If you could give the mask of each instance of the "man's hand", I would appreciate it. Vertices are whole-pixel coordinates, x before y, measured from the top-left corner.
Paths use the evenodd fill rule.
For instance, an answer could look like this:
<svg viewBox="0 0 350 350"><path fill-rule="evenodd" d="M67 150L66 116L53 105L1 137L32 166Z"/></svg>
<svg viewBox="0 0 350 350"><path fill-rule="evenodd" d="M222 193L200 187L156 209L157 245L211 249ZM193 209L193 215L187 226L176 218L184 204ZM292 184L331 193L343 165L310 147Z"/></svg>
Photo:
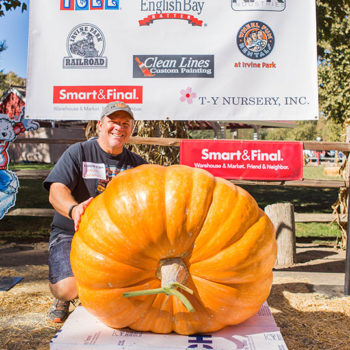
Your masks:
<svg viewBox="0 0 350 350"><path fill-rule="evenodd" d="M81 219L81 217L84 213L86 209L90 203L92 201L93 197L90 197L90 198L74 207L71 214L72 218L74 222L74 227L76 232L78 230Z"/></svg>

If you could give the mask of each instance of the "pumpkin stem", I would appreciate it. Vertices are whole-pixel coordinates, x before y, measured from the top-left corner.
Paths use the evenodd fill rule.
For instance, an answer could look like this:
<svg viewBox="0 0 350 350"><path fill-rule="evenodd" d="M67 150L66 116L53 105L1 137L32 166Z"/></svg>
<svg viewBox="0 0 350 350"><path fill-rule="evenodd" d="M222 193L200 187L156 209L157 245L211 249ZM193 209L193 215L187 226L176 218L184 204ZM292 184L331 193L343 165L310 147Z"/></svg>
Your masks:
<svg viewBox="0 0 350 350"><path fill-rule="evenodd" d="M190 288L186 287L183 283L187 280L188 274L187 268L181 259L177 258L173 258L171 259L165 259L161 261L157 274L157 275L161 281L162 288L143 290L123 293L123 297L131 297L145 295L150 295L162 293L166 294L167 296L172 295L178 298L184 305L189 312L193 312L194 308L186 296L177 290L177 287L185 291L190 294L193 294L193 292Z"/></svg>
<svg viewBox="0 0 350 350"><path fill-rule="evenodd" d="M151 295L163 293L167 295L167 296L172 295L178 298L184 305L189 312L193 312L194 308L190 302L185 295L179 292L176 288L180 286L170 285L172 286L153 289L143 290L136 291L123 293L123 297L127 297L126 298L130 297L146 295ZM191 291L191 295L194 292L188 288L184 286L181 286Z"/></svg>

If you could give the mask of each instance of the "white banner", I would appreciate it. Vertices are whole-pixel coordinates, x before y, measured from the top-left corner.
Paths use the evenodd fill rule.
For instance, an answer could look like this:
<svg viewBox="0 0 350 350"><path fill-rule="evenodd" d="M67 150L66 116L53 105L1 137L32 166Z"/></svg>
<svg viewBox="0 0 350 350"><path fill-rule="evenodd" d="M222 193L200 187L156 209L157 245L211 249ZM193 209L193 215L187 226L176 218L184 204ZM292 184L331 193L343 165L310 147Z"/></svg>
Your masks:
<svg viewBox="0 0 350 350"><path fill-rule="evenodd" d="M110 101L118 100L129 103L138 120L304 120L318 118L316 34L316 19L315 0L128 0L30 0L30 16L26 111L27 119L85 120L98 119L103 106Z"/></svg>

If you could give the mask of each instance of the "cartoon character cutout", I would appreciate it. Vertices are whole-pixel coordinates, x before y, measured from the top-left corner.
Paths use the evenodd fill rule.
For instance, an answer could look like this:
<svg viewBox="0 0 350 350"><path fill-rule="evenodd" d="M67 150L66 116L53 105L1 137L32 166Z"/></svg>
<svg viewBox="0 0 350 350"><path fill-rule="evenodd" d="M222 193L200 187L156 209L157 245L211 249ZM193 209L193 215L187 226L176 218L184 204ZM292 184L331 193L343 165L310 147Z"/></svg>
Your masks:
<svg viewBox="0 0 350 350"><path fill-rule="evenodd" d="M19 115L11 119L5 114L0 114L0 220L3 218L10 208L14 206L16 201L16 196L19 186L19 182L16 174L8 169L9 160L8 151L9 144L14 141L19 134L24 132L27 130L34 130L38 129L39 125L37 122L24 118L24 107Z"/></svg>

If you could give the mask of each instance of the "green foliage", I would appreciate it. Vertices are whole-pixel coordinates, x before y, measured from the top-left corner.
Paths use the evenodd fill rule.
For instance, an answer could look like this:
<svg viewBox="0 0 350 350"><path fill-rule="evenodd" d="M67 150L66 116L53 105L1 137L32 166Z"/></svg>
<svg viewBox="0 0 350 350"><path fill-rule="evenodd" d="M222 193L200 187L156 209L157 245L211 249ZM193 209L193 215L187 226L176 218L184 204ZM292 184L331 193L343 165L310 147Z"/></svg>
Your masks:
<svg viewBox="0 0 350 350"><path fill-rule="evenodd" d="M5 79L6 84L9 86L15 85L19 85L23 86L25 82L25 79L22 78L17 76L14 72L10 71L12 72L7 73Z"/></svg>
<svg viewBox="0 0 350 350"><path fill-rule="evenodd" d="M341 124L346 120L350 118L350 47L349 43L350 31L350 4L349 0L317 0L318 38L318 44L319 68L318 72L319 84L319 98L321 115L323 114L327 119L331 119Z"/></svg>
<svg viewBox="0 0 350 350"><path fill-rule="evenodd" d="M14 10L17 8L21 8L21 10L22 12L28 9L27 8L26 0L25 1L15 0L0 0L0 17L5 15L5 12L12 10Z"/></svg>
<svg viewBox="0 0 350 350"><path fill-rule="evenodd" d="M325 117L321 117L318 121L316 126L317 136L320 136L323 141L332 142L344 142L345 140L345 131L343 125L336 120L332 119L328 119L328 121Z"/></svg>
<svg viewBox="0 0 350 350"><path fill-rule="evenodd" d="M317 136L317 131L316 129L317 125L317 121L299 121L297 127L292 129L286 128L275 128L266 130L264 136L264 140L293 140L298 141L315 140Z"/></svg>
<svg viewBox="0 0 350 350"><path fill-rule="evenodd" d="M191 138L196 139L213 139L215 135L214 132L214 130L210 129L211 130L204 129L206 130L195 130L189 131L189 134Z"/></svg>
<svg viewBox="0 0 350 350"><path fill-rule="evenodd" d="M297 122L297 127L292 129L286 128L273 128L261 130L259 133L259 138L266 140L281 140L304 141L315 141L317 137L321 137L322 141L333 142L339 142L344 141L345 136L343 126L337 121L333 119L328 120L322 116L318 121L301 121Z"/></svg>
<svg viewBox="0 0 350 350"><path fill-rule="evenodd" d="M0 98L4 92L13 86L25 86L25 79L18 77L15 73L11 72L10 72L7 74L0 72Z"/></svg>

